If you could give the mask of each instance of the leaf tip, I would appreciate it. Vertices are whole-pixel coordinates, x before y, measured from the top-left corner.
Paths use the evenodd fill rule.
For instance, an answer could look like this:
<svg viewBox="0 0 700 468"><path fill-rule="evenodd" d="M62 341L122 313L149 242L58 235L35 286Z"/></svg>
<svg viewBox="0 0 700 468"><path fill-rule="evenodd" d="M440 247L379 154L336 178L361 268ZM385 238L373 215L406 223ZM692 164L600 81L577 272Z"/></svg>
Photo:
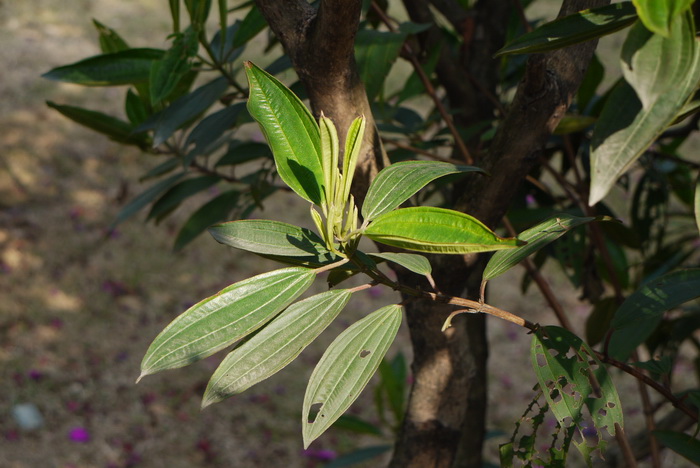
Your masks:
<svg viewBox="0 0 700 468"><path fill-rule="evenodd" d="M142 370L141 373L137 379L136 378L135 384L137 384L146 376L150 374L145 370Z"/></svg>

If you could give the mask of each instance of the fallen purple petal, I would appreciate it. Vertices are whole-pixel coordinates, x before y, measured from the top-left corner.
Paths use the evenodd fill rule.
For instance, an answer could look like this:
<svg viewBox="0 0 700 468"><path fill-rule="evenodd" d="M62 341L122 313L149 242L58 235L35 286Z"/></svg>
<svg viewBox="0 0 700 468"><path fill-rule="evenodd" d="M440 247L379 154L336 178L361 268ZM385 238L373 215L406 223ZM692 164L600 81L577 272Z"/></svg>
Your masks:
<svg viewBox="0 0 700 468"><path fill-rule="evenodd" d="M302 451L302 455L305 457L324 462L328 462L334 460L337 456L336 452L332 450L326 450L322 449L318 450L311 449L307 449Z"/></svg>
<svg viewBox="0 0 700 468"><path fill-rule="evenodd" d="M89 442L91 438L90 434L86 428L82 427L76 427L71 429L69 435L70 440L77 443L85 443Z"/></svg>

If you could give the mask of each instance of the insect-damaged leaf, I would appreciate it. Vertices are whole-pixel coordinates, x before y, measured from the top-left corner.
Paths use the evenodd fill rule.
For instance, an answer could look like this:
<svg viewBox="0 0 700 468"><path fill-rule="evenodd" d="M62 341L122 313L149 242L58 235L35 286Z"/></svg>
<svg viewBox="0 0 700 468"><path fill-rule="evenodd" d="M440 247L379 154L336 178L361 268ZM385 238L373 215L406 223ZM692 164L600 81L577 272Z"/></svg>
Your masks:
<svg viewBox="0 0 700 468"><path fill-rule="evenodd" d="M167 369L183 367L215 353L257 329L290 304L310 286L315 277L315 271L306 268L292 267L265 273L231 285L215 295L203 300L183 313L174 320L158 335L150 346L141 364L141 377Z"/></svg>
<svg viewBox="0 0 700 468"><path fill-rule="evenodd" d="M521 245L522 242L514 238L500 238L482 223L473 217L456 211L432 207L413 207L395 210L378 216L364 231L364 235L373 240L388 245L423 252L450 254L458 254L508 249Z"/></svg>
<svg viewBox="0 0 700 468"><path fill-rule="evenodd" d="M531 349L531 361L541 389L552 411L562 428L575 427L580 434L583 442L573 442L589 463L591 452L597 448L604 452L606 444L601 430L605 428L610 435L615 435L615 424L623 425L623 415L620 400L614 385L606 369L586 343L570 332L558 327L548 326L534 333ZM584 428L596 427L596 438L585 437ZM588 415L584 414L584 409L588 410Z"/></svg>
<svg viewBox="0 0 700 468"><path fill-rule="evenodd" d="M207 387L202 404L202 408L243 391L277 372L291 362L332 322L347 303L352 293L348 290L332 290L311 297L291 305L261 330L230 353L223 361L213 375Z"/></svg>
<svg viewBox="0 0 700 468"><path fill-rule="evenodd" d="M390 345L393 341L400 325L402 308L400 305L389 305L374 312L350 326L333 341L326 351L311 375L304 399L302 415L304 448L306 448L328 428L357 398L379 366Z"/></svg>

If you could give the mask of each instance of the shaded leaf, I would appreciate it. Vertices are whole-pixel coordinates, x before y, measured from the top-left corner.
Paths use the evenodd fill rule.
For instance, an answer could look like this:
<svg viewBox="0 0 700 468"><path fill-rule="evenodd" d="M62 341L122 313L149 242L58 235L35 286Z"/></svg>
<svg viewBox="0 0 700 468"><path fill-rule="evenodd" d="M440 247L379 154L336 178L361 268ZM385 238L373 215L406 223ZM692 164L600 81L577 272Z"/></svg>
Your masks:
<svg viewBox="0 0 700 468"><path fill-rule="evenodd" d="M512 250L498 252L493 255L489 261L483 273L483 280L489 280L495 278L508 270L530 255L541 249L553 241L565 234L568 230L592 221L612 220L612 218L606 217L577 217L565 213L561 213L519 234L517 238L522 241L527 242L527 244Z"/></svg>
<svg viewBox="0 0 700 468"><path fill-rule="evenodd" d="M638 18L634 6L629 2L622 2L597 8L582 11L548 22L532 31L517 38L498 51L495 56L511 54L540 53L561 48L607 35L629 26Z"/></svg>
<svg viewBox="0 0 700 468"><path fill-rule="evenodd" d="M321 435L356 399L372 377L395 337L401 322L402 307L398 305L389 305L370 314L352 325L339 335L328 348L311 375L304 399L302 418L304 447L308 448L311 442ZM318 413L312 416L311 412L320 405Z"/></svg>
<svg viewBox="0 0 700 468"><path fill-rule="evenodd" d="M406 35L402 33L365 29L361 29L357 34L355 42L355 54L361 79L365 86L368 98L371 103L380 93L391 68L398 57Z"/></svg>
<svg viewBox="0 0 700 468"><path fill-rule="evenodd" d="M113 228L135 214L140 210L153 201L161 194L173 186L181 179L186 176L186 172L180 172L169 177L154 184L131 200L127 205L123 207L117 215L111 226Z"/></svg>
<svg viewBox="0 0 700 468"><path fill-rule="evenodd" d="M694 207L695 220L699 231L700 231L700 175L695 184Z"/></svg>
<svg viewBox="0 0 700 468"><path fill-rule="evenodd" d="M232 190L223 193L205 204L195 211L180 229L174 244L174 251L180 250L199 235L204 232L212 225L216 223L227 219L237 204L240 194L238 191Z"/></svg>
<svg viewBox="0 0 700 468"><path fill-rule="evenodd" d="M355 465L377 457L391 450L394 447L390 445L379 445L377 446L371 446L358 449L348 454L342 455L324 466L324 468L342 468Z"/></svg>
<svg viewBox="0 0 700 468"><path fill-rule="evenodd" d="M282 222L262 219L253 219L234 221L213 226L209 230L210 234L220 243L251 252L268 255L294 257L316 256L329 253L322 239L312 231Z"/></svg>
<svg viewBox="0 0 700 468"><path fill-rule="evenodd" d="M100 49L104 54L117 52L129 49L130 48L124 39L114 30L94 19L93 20L93 24L98 32L99 36Z"/></svg>
<svg viewBox="0 0 700 468"><path fill-rule="evenodd" d="M645 27L655 33L668 37L671 33L672 22L678 16L690 8L694 0L633 0L633 4L636 6L637 12Z"/></svg>
<svg viewBox="0 0 700 468"><path fill-rule="evenodd" d="M689 435L684 433L665 430L655 430L653 434L661 444L671 449L696 465L700 465L700 441L697 439Z"/></svg>
<svg viewBox="0 0 700 468"><path fill-rule="evenodd" d="M523 243L514 238L500 238L482 223L473 217L456 211L432 207L413 207L400 209L379 215L364 231L364 235L377 242L402 248L424 252L451 254L461 254L514 248Z"/></svg>
<svg viewBox="0 0 700 468"><path fill-rule="evenodd" d="M161 220L163 216L169 213L180 205L185 200L193 195L211 187L221 180L218 176L208 175L193 178L180 182L169 189L154 203L147 217L147 220L154 219Z"/></svg>
<svg viewBox="0 0 700 468"><path fill-rule="evenodd" d="M257 7L257 5L253 2L249 11L241 22L239 27L234 36L232 47L235 49L243 46L249 42L254 37L262 31L267 25L265 18Z"/></svg>
<svg viewBox="0 0 700 468"><path fill-rule="evenodd" d="M261 158L267 158L272 159L272 154L268 145L267 144L252 142L241 142L237 141L230 144L228 150L217 162L215 166L216 167L227 165L235 165Z"/></svg>
<svg viewBox="0 0 700 468"><path fill-rule="evenodd" d="M155 106L163 100L173 92L180 81L190 70L192 66L191 59L196 56L199 45L196 32L190 27L182 33L175 34L175 38L172 46L165 53L161 59L153 62L150 71L149 87L151 101L151 105Z"/></svg>
<svg viewBox="0 0 700 468"><path fill-rule="evenodd" d="M656 139L675 118L691 98L696 86L700 69L700 49L695 38L692 17L684 15L675 19L670 38L650 34L642 25L637 25L631 30L625 45L625 63L638 65L634 69L626 68L625 75L632 85L623 80L617 85L608 98L594 130L591 143L591 186L589 204L593 205L604 197L616 181ZM655 69L664 69L666 62L674 64L668 71L651 72ZM662 95L654 91L654 85L665 91Z"/></svg>
<svg viewBox="0 0 700 468"><path fill-rule="evenodd" d="M156 337L143 358L140 377L167 369L182 367L220 351L259 328L291 303L309 287L315 278L315 271L306 268L292 267L262 274L231 285L215 295L201 301L190 308L175 319Z"/></svg>
<svg viewBox="0 0 700 468"><path fill-rule="evenodd" d="M279 371L295 359L337 316L347 303L352 293L350 290L332 290L308 298L290 306L262 329L227 355L215 372L209 382L202 401L203 408L243 391Z"/></svg>
<svg viewBox="0 0 700 468"><path fill-rule="evenodd" d="M246 106L242 103L238 103L213 113L201 120L188 136L185 144L185 148L194 143L195 147L192 151L195 155L204 154L206 148L210 145L215 142L228 130L234 127L237 122L241 112Z"/></svg>
<svg viewBox="0 0 700 468"><path fill-rule="evenodd" d="M90 86L112 86L145 82L149 80L151 66L153 62L163 57L164 51L155 49L139 48L94 56L71 64L55 68L41 76L51 80Z"/></svg>
<svg viewBox="0 0 700 468"><path fill-rule="evenodd" d="M137 126L146 120L150 114L150 111L142 99L130 89L127 92L125 103L125 112L131 124Z"/></svg>
<svg viewBox="0 0 700 468"><path fill-rule="evenodd" d="M432 269L428 259L421 255L404 253L382 252L384 253L370 253L369 255L372 257L383 259L400 265L415 273L422 275L429 275L432 273Z"/></svg>
<svg viewBox="0 0 700 468"><path fill-rule="evenodd" d="M278 172L283 181L301 197L320 206L323 199L322 188L323 173L321 164L319 128L311 114L298 97L276 79L250 62L246 62L245 66L250 88L248 107L250 114L260 125L273 152Z"/></svg>
<svg viewBox="0 0 700 468"><path fill-rule="evenodd" d="M693 299L700 297L700 268L675 271L646 284L629 296L617 311L610 326L614 331L610 340L608 348L608 354L618 360L626 360L632 351L649 337L659 324L665 312Z"/></svg>
<svg viewBox="0 0 700 468"><path fill-rule="evenodd" d="M485 173L482 169L471 166L460 166L444 162L430 161L403 161L391 165L380 171L369 187L362 209L362 215L367 220L371 220L382 214L386 213L395 209L429 183L441 177L451 174L474 172Z"/></svg>
<svg viewBox="0 0 700 468"><path fill-rule="evenodd" d="M359 434L365 434L369 435L382 436L382 432L380 428L375 425L349 414L343 414L337 419L333 425L333 427L350 431Z"/></svg>
<svg viewBox="0 0 700 468"><path fill-rule="evenodd" d="M643 362L635 362L631 364L636 367L644 369L651 373L652 375L656 374L658 375L669 374L673 369L673 363L671 357L667 355L659 357L661 359L655 359Z"/></svg>

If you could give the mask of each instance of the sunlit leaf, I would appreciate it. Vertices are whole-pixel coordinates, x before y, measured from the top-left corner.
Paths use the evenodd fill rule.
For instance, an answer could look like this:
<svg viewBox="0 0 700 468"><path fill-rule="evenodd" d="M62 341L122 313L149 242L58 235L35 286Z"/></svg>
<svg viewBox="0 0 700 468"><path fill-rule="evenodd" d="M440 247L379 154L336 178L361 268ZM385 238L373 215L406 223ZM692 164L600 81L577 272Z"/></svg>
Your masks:
<svg viewBox="0 0 700 468"><path fill-rule="evenodd" d="M370 29L362 29L358 32L355 42L355 54L359 72L366 89L368 98L371 103L380 93L391 68L398 57L406 35L398 32L381 31Z"/></svg>
<svg viewBox="0 0 700 468"><path fill-rule="evenodd" d="M517 238L522 241L527 242L527 244L512 250L497 252L490 259L483 273L483 279L488 280L493 279L516 265L525 258L539 250L563 235L569 230L576 227L594 220L612 220L612 218L604 217L595 218L593 217L577 217L564 213L562 213L518 234Z"/></svg>
<svg viewBox="0 0 700 468"><path fill-rule="evenodd" d="M261 254L280 256L293 256L300 257L322 255L328 252L322 239L312 231L282 222L262 219L252 219L234 221L213 226L209 230L210 234L219 242L239 249Z"/></svg>
<svg viewBox="0 0 700 468"><path fill-rule="evenodd" d="M684 433L665 430L656 430L652 433L662 445L667 447L674 451L693 463L695 466L700 465L700 441L692 436Z"/></svg>
<svg viewBox="0 0 700 468"><path fill-rule="evenodd" d="M257 333L228 354L214 373L203 396L202 408L243 391L279 371L295 359L337 316L347 303L352 293L348 290L332 290L311 297L291 305Z"/></svg>
<svg viewBox="0 0 700 468"><path fill-rule="evenodd" d="M402 318L402 307L398 305L389 305L374 312L350 326L333 341L326 351L311 375L304 399L302 418L304 447L306 448L340 417L343 412L354 402L374 374L396 335Z"/></svg>
<svg viewBox="0 0 700 468"><path fill-rule="evenodd" d="M251 115L260 125L273 152L278 172L283 181L301 197L320 206L323 199L322 187L323 175L321 163L320 137L318 125L309 111L292 92L276 79L250 62L246 62L246 72L250 86L248 108Z"/></svg>
<svg viewBox="0 0 700 468"><path fill-rule="evenodd" d="M381 253L370 253L369 256L379 258L398 264L411 271L421 275L429 275L432 273L432 269L428 259L421 255L402 253L385 252Z"/></svg>
<svg viewBox="0 0 700 468"><path fill-rule="evenodd" d="M693 299L700 297L700 268L675 271L646 284L629 296L619 308L612 320L611 327L614 331L611 337L608 347L608 354L618 360L626 360L632 351L649 337L659 324L665 312Z"/></svg>
<svg viewBox="0 0 700 468"><path fill-rule="evenodd" d="M623 67L626 77L630 84L623 80L614 89L607 101L594 130L591 143L591 184L589 204L593 205L604 197L617 180L674 120L694 94L700 73L700 49L695 38L692 16L685 14L674 19L670 38L652 34L640 24L632 28L625 44Z"/></svg>
<svg viewBox="0 0 700 468"><path fill-rule="evenodd" d="M629 2L623 2L588 10L584 10L544 24L532 31L517 38L498 51L496 56L510 54L539 53L557 49L604 36L615 32L631 25L637 18L634 6Z"/></svg>
<svg viewBox="0 0 700 468"><path fill-rule="evenodd" d="M531 349L531 360L537 379L552 412L563 428L575 427L583 441L574 443L588 461L591 451L597 448L603 453L607 442L603 436L604 429L611 435L615 434L615 424L623 425L623 415L620 400L612 380L605 367L586 343L570 332L558 327L548 326L534 334ZM584 430L595 428L597 437L586 437Z"/></svg>
<svg viewBox="0 0 700 468"><path fill-rule="evenodd" d="M75 63L55 68L41 76L51 80L90 86L112 86L145 82L149 80L151 66L153 62L162 58L164 51L156 49L140 48L142 49L132 49L90 57Z"/></svg>
<svg viewBox="0 0 700 468"><path fill-rule="evenodd" d="M364 231L364 235L373 240L388 245L423 252L450 254L462 254L515 248L523 243L515 238L500 238L482 223L473 217L456 211L432 207L413 207L400 209L379 215Z"/></svg>
<svg viewBox="0 0 700 468"><path fill-rule="evenodd" d="M306 268L292 267L262 274L231 285L215 295L201 301L177 317L156 337L143 358L140 377L168 369L183 367L215 353L227 347L262 326L290 304L310 286L315 277L315 271Z"/></svg>
<svg viewBox="0 0 700 468"><path fill-rule="evenodd" d="M633 0L639 16L646 28L655 33L668 37L671 33L672 23L675 18L691 7L694 0Z"/></svg>
<svg viewBox="0 0 700 468"><path fill-rule="evenodd" d="M181 228L175 241L174 250L178 251L214 224L227 219L237 204L240 194L238 191L232 190L223 193L200 207L190 217Z"/></svg>
<svg viewBox="0 0 700 468"><path fill-rule="evenodd" d="M441 177L452 174L472 172L479 172L484 173L483 169L471 166L461 166L443 162L431 161L406 161L393 164L380 171L369 187L362 209L362 215L367 220L371 220L384 213L394 210L429 183Z"/></svg>

